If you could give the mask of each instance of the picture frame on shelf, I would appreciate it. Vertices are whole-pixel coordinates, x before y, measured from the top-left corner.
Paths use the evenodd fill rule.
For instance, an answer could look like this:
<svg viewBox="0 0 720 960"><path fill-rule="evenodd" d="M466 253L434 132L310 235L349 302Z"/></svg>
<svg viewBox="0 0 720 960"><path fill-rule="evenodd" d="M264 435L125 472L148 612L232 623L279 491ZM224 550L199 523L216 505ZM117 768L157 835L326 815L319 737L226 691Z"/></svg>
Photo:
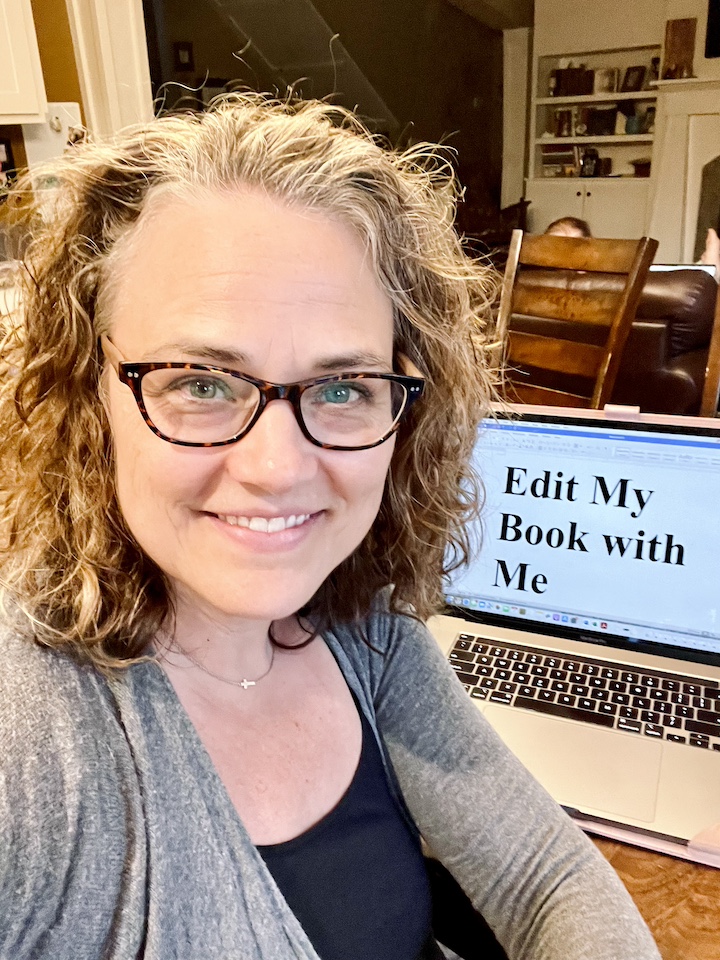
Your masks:
<svg viewBox="0 0 720 960"><path fill-rule="evenodd" d="M637 92L641 90L643 85L647 68L643 65L631 66L627 68L624 75L620 92Z"/></svg>
<svg viewBox="0 0 720 960"><path fill-rule="evenodd" d="M194 58L193 41L178 41L173 43L173 68L175 72L194 72L195 68Z"/></svg>
<svg viewBox="0 0 720 960"><path fill-rule="evenodd" d="M592 108L585 106L579 106L574 109L573 118L573 136L577 137L588 135L588 127L589 115Z"/></svg>
<svg viewBox="0 0 720 960"><path fill-rule="evenodd" d="M594 70L594 81L593 94L598 94L616 93L618 88L619 72L617 68L602 68Z"/></svg>

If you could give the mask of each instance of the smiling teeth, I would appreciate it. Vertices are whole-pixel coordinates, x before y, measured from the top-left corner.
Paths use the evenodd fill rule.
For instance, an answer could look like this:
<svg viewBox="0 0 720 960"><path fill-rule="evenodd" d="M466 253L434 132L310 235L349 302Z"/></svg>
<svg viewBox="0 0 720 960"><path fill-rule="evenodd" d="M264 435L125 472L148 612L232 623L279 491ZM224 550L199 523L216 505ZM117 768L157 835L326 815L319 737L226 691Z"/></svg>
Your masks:
<svg viewBox="0 0 720 960"><path fill-rule="evenodd" d="M231 525L240 526L254 531L270 533L276 533L305 523L311 517L310 513L285 517L274 517L269 519L261 517L249 517L229 515L219 515L220 519Z"/></svg>

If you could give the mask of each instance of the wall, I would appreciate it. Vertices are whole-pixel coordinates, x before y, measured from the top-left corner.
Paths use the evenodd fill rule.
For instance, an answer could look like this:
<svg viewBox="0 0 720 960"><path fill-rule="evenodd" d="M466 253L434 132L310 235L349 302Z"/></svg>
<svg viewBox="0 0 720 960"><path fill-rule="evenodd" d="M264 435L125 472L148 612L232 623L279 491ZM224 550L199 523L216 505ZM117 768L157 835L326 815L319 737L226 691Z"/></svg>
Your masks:
<svg viewBox="0 0 720 960"><path fill-rule="evenodd" d="M65 0L31 0L45 86L48 101L71 101L80 103L82 112L82 101L76 63Z"/></svg>
<svg viewBox="0 0 720 960"><path fill-rule="evenodd" d="M525 27L503 31L504 54L503 67L503 155L501 204L503 208L516 203L524 194L524 176L527 152L527 129L529 98L529 71L531 40L531 31Z"/></svg>
<svg viewBox="0 0 720 960"><path fill-rule="evenodd" d="M704 54L708 7L708 0L666 0L666 19L679 19L689 17L697 18L697 27L694 64L694 73L698 78L707 79L720 79L720 58L705 59Z"/></svg>
<svg viewBox="0 0 720 960"><path fill-rule="evenodd" d="M537 54L572 53L642 45L664 41L666 20L696 17L697 25L694 72L698 78L720 79L720 58L705 59L704 52L708 7L708 0L535 0L535 49ZM572 18L567 14L572 9Z"/></svg>
<svg viewBox="0 0 720 960"><path fill-rule="evenodd" d="M665 11L665 0L535 0L535 49L537 54L574 53L659 43L664 35Z"/></svg>

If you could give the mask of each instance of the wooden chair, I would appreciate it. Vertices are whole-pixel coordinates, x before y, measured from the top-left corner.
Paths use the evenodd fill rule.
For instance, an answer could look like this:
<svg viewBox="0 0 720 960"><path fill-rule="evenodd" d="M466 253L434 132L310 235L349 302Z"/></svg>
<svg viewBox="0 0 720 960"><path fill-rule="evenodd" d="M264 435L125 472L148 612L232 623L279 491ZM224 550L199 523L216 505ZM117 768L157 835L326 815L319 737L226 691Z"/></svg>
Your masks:
<svg viewBox="0 0 720 960"><path fill-rule="evenodd" d="M713 331L711 337L700 409L700 416L707 417L718 417L718 404L720 397L720 286L717 295Z"/></svg>
<svg viewBox="0 0 720 960"><path fill-rule="evenodd" d="M498 337L504 345L504 368L503 391L508 401L600 409L609 401L642 288L657 247L657 241L645 237L638 241L527 235L518 230L513 233L503 284L498 319Z"/></svg>

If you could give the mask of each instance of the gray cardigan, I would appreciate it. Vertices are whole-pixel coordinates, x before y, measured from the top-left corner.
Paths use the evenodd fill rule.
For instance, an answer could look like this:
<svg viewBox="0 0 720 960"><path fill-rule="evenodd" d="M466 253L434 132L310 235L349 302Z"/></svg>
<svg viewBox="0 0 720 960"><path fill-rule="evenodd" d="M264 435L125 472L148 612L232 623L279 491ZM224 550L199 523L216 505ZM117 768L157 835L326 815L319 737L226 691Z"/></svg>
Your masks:
<svg viewBox="0 0 720 960"><path fill-rule="evenodd" d="M247 835L208 756L163 671L154 663L135 665L110 683L89 666L7 635L0 644L0 959L12 960L319 960ZM436 856L449 868L493 928L512 960L656 960L660 956L624 887L593 846L505 748L467 696L424 627L407 618L379 613L366 626L376 652L349 630L324 637L379 738L393 791Z"/></svg>

